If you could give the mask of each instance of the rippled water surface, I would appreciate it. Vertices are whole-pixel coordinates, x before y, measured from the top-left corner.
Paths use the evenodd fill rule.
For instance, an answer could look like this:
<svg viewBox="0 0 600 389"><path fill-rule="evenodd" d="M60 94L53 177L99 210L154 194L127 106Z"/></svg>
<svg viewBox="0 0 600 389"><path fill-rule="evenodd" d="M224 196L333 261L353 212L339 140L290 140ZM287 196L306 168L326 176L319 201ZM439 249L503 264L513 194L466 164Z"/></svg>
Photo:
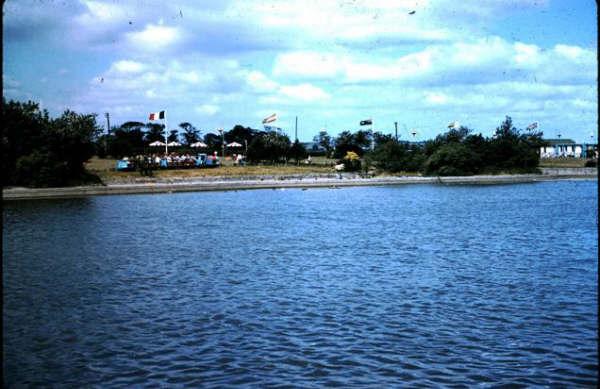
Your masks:
<svg viewBox="0 0 600 389"><path fill-rule="evenodd" d="M277 190L94 197L82 199L3 203L4 386L175 386L200 387L291 385L299 387L340 386L428 386L519 385L595 386L597 370L597 181L565 181L503 186L415 186Z"/></svg>

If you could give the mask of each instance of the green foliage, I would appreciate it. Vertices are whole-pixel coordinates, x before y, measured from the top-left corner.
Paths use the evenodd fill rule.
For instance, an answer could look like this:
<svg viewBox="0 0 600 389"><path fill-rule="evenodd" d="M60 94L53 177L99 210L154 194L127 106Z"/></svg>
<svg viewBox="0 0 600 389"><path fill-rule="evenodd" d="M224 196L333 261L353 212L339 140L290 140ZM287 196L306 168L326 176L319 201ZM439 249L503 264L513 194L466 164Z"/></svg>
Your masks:
<svg viewBox="0 0 600 389"><path fill-rule="evenodd" d="M229 143L233 142L237 142L243 145L247 144L249 145L252 141L254 137L258 136L261 132L252 128L243 126L238 124L233 127L230 131L228 131L224 134L226 142Z"/></svg>
<svg viewBox="0 0 600 389"><path fill-rule="evenodd" d="M332 139L330 135L325 130L321 130L318 135L317 135L313 138L313 142L317 143L319 146L323 147L326 151L327 156L331 156L332 146Z"/></svg>
<svg viewBox="0 0 600 389"><path fill-rule="evenodd" d="M388 139L384 136L375 133L375 141L377 145L374 151L367 155L367 160L374 162L379 169L392 172L421 170L428 175L466 175L501 172L516 173L536 172L539 162L539 149L543 144L541 132L530 131L522 132L516 129L512 124L512 119L508 116L496 130L494 135L491 139L485 138L480 134L472 134L470 129L463 127L452 129L432 140L426 142L422 148L414 144L400 143ZM345 140L350 137L346 133Z"/></svg>
<svg viewBox="0 0 600 389"><path fill-rule="evenodd" d="M193 125L187 122L183 122L179 124L179 126L184 132L183 133L183 138L184 142L183 143L188 146L199 141L200 137L200 131L196 129Z"/></svg>
<svg viewBox="0 0 600 389"><path fill-rule="evenodd" d="M289 157L295 160L297 164L298 163L302 160L308 157L308 153L305 147L296 139L289 151Z"/></svg>
<svg viewBox="0 0 600 389"><path fill-rule="evenodd" d="M84 163L96 152L95 143L101 130L96 123L96 115L83 115L67 110L59 118L51 119L46 111L40 111L38 105L32 102L22 103L11 101L7 103L3 98L4 129L2 138L3 148L3 185L46 186L63 186L86 181L91 177L85 172Z"/></svg>
<svg viewBox="0 0 600 389"><path fill-rule="evenodd" d="M341 162L342 163L344 164L344 170L353 172L354 171L359 171L361 168L361 162L360 158L358 154L352 151L348 151Z"/></svg>
<svg viewBox="0 0 600 389"><path fill-rule="evenodd" d="M506 118L496 130L493 138L489 141L487 166L489 170L494 171L519 172L534 172L539 164L539 148L543 145L542 132L532 132L522 133L512 125L512 120L508 115Z"/></svg>
<svg viewBox="0 0 600 389"><path fill-rule="evenodd" d="M164 125L155 123L147 123L145 126L147 130L144 137L144 141L148 143L148 144L156 141L165 142L164 131Z"/></svg>
<svg viewBox="0 0 600 389"><path fill-rule="evenodd" d="M132 126L128 125L128 122L113 130L108 143L108 154L109 154L117 158L143 153L146 144L145 135L142 129L142 126ZM161 141L165 141L163 137Z"/></svg>
<svg viewBox="0 0 600 389"><path fill-rule="evenodd" d="M378 144L373 152L368 154L368 159L374 163L379 169L395 173L403 171L410 172L420 171L424 158L422 151L418 146L409 144L408 142L397 142L394 140L389 140L384 143Z"/></svg>
<svg viewBox="0 0 600 389"><path fill-rule="evenodd" d="M339 134L335 141L334 158L343 158L349 151L354 152L360 156L365 155L365 150L370 147L372 139L372 132L360 130L355 133L351 133L350 131L345 131Z"/></svg>
<svg viewBox="0 0 600 389"><path fill-rule="evenodd" d="M285 135L279 134L273 131L255 137L248 147L248 153L247 157L248 161L253 162L268 161L272 163L285 162L287 158L290 148L290 139Z"/></svg>
<svg viewBox="0 0 600 389"><path fill-rule="evenodd" d="M169 142L177 142L179 141L179 137L178 133L179 133L177 129L173 129L172 131L171 129L167 140Z"/></svg>
<svg viewBox="0 0 600 389"><path fill-rule="evenodd" d="M481 161L475 153L474 153L464 144L456 142L452 142L444 145L437 149L426 161L424 165L424 172L428 175L455 176L472 175L478 173L479 169L481 165Z"/></svg>

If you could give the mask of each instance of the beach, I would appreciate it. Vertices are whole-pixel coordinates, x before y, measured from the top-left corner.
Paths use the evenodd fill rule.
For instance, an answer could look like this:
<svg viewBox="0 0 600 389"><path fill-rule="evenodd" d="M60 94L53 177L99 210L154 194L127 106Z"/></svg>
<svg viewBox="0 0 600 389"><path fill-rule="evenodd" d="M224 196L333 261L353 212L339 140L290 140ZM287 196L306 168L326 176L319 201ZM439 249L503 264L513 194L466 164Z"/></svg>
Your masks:
<svg viewBox="0 0 600 389"><path fill-rule="evenodd" d="M542 174L460 176L446 177L398 176L380 176L365 178L357 174L348 173L336 174L318 174L275 176L230 177L193 178L189 177L171 177L167 179L144 177L126 182L114 181L102 185L65 187L59 188L30 188L16 187L3 189L2 196L4 201L83 197L87 196L183 192L202 191L220 191L262 189L309 188L337 188L355 186L376 186L414 184L469 185L507 184L569 179L597 179L597 168L541 168Z"/></svg>

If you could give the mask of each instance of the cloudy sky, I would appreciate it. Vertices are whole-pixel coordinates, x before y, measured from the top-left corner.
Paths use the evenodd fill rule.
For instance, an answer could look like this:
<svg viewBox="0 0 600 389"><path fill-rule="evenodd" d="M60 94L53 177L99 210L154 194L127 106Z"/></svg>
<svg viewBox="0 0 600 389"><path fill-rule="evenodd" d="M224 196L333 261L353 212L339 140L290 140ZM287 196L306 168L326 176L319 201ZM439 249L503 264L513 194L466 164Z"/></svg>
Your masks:
<svg viewBox="0 0 600 389"><path fill-rule="evenodd" d="M239 124L261 129L261 119L276 112L280 119L275 123L293 137L294 119L297 115L299 140L309 140L323 127L331 134L358 129L360 120L372 118L376 130L391 134L397 121L401 138L410 139L415 128L417 139L428 139L445 130L449 122L456 121L488 136L508 114L520 129L535 121L547 137L563 136L584 143L597 134L597 29L595 1L589 0L375 0L141 1L94 1L8 0L3 8L3 94L6 99L35 100L55 116L67 108L83 113L98 113L100 123L104 123L104 112L110 112L112 125L128 121L146 121L150 112L166 109L169 128L187 120L205 133Z"/></svg>

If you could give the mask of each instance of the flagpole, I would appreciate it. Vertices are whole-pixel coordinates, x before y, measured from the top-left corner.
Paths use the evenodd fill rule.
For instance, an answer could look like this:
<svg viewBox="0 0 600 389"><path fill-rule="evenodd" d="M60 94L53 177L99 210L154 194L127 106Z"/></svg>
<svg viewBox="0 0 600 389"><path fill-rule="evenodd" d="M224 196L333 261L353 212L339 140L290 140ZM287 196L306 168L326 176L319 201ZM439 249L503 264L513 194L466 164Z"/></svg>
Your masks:
<svg viewBox="0 0 600 389"><path fill-rule="evenodd" d="M167 134L168 130L166 114L166 111L164 111L164 117L165 135L165 158L168 154L168 139Z"/></svg>
<svg viewBox="0 0 600 389"><path fill-rule="evenodd" d="M374 145L375 141L374 134L374 129L373 120L371 117L371 133L372 139L371 146L371 150L374 150Z"/></svg>

